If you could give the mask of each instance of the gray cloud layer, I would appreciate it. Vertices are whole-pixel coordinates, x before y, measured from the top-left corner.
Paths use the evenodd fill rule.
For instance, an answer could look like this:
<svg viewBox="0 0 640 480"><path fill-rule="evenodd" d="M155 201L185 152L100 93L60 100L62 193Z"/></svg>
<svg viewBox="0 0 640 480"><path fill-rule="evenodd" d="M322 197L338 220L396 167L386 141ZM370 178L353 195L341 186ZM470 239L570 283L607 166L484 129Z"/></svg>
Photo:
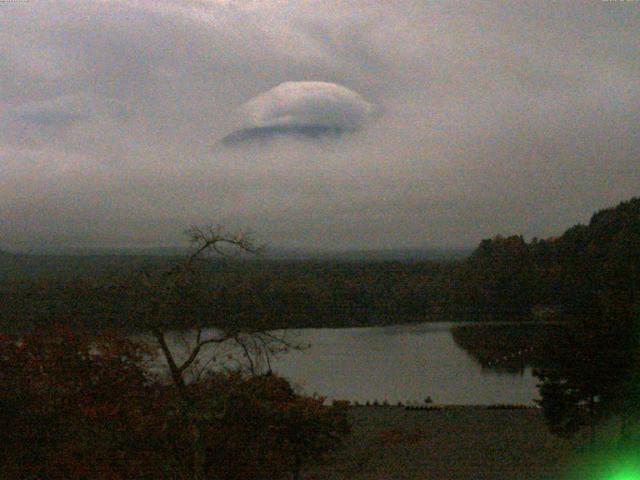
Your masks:
<svg viewBox="0 0 640 480"><path fill-rule="evenodd" d="M348 248L435 245L470 245L494 233L552 236L596 210L638 193L640 140L638 132L640 105L640 7L635 2L427 2L414 0L380 1L189 0L72 2L63 0L0 4L0 214L0 243L17 247L44 244L95 245L153 245L179 242L182 230L193 223L218 222L251 228L275 245ZM381 117L349 136L312 140L280 136L267 144L248 144L232 149L214 149L216 141L235 130L234 114L242 104L283 82L318 81L340 84L382 108Z"/></svg>

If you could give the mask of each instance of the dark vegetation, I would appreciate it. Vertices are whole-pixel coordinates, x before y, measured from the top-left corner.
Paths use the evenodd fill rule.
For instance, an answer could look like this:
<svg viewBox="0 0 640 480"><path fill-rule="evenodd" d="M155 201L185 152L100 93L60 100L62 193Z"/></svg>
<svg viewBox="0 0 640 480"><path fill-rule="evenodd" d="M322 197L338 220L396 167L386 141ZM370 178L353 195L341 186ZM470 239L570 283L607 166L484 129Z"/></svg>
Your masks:
<svg viewBox="0 0 640 480"><path fill-rule="evenodd" d="M190 412L197 414L197 429L191 417L186 417L181 392L172 384L163 383L150 376L141 362L147 352L139 345L113 335L87 336L60 325L17 337L3 335L0 340L0 439L3 447L0 453L0 477L4 479L194 479L199 478L237 480L290 478L335 449L349 430L344 411L323 405L323 399L296 395L285 380L276 376L249 376L238 373L218 373L186 386Z"/></svg>
<svg viewBox="0 0 640 480"><path fill-rule="evenodd" d="M502 316L530 314L535 306L548 306L550 310L572 316L613 317L629 317L638 303L638 285L640 278L640 198L634 198L615 207L596 212L588 225L575 225L559 237L543 240L535 238L527 244L521 236L497 237L491 240L484 240L457 272L459 281L455 283L462 303Z"/></svg>
<svg viewBox="0 0 640 480"><path fill-rule="evenodd" d="M640 200L636 198L612 208L597 212L588 224L575 226L556 239L526 241L521 237L497 238L483 242L461 269L467 272L466 281L459 284L469 303L491 308L501 316L536 311L539 316L561 321L561 328L545 328L552 334L539 335L530 330L530 342L502 327L489 329L482 335L473 338L461 328L456 333L457 342L474 347L477 356L487 362L514 359L519 362L527 361L537 367L536 374L540 380L540 402L552 432L571 437L587 426L595 439L596 424L608 418L616 417L620 420L621 440L631 442L640 409ZM520 358L513 353L523 352Z"/></svg>
<svg viewBox="0 0 640 480"><path fill-rule="evenodd" d="M462 326L457 326L452 329L453 338L455 342L474 358L482 366L493 371L513 373L523 373L526 367L535 367L552 366L552 362L547 353L547 345L554 344L565 335L566 325L558 323L520 322L482 325Z"/></svg>
<svg viewBox="0 0 640 480"><path fill-rule="evenodd" d="M299 478L305 468L336 448L350 429L342 410L324 405L324 399L297 395L285 379L252 368L258 358L294 347L263 328L254 318L231 314L215 323L215 332L203 332L203 326L212 324L210 296L200 281L208 275L201 257L210 251L222 254L227 247L250 253L256 250L251 240L241 233L231 235L223 229L213 227L204 229L194 228L188 232L194 248L189 256L130 276L122 285L128 288L126 316L151 334L150 342L128 340L118 334L96 333L81 335L78 319L89 313L73 309L56 311L51 325L20 334L0 336L0 424L4 449L0 457L0 477L28 479L56 478L83 479L228 479ZM245 370L227 371L200 369L194 377L190 375L205 355L203 347L235 341L251 367ZM180 359L167 343L167 332L177 325L195 332L194 340L185 344L186 356ZM168 377L153 377L145 363L158 355L167 363ZM91 290L75 292L91 296Z"/></svg>
<svg viewBox="0 0 640 480"><path fill-rule="evenodd" d="M521 369L527 364L536 367L535 374L540 380L540 402L549 426L555 434L571 437L586 426L595 440L597 425L607 419L619 419L621 441L633 443L640 409L640 199L636 198L596 213L588 224L575 226L558 238L526 242L518 236L483 241L467 262L461 266L464 281L457 283L464 297L461 301L491 309L503 318L529 312L534 317L554 320L558 325L532 326L518 329L508 326L488 326L473 333L462 326L454 330L454 338L485 365L513 370Z"/></svg>
<svg viewBox="0 0 640 480"><path fill-rule="evenodd" d="M377 262L306 260L297 261L258 259L251 260L209 260L204 267L208 274L201 287L209 292L216 305L214 311L220 316L228 315L229 311L266 320L274 327L313 327L373 325L412 321L426 321L431 316L442 316L457 310L452 303L450 282L454 263L385 261ZM129 279L140 273L171 265L177 258L167 257L110 256L15 256L1 259L0 288L0 324L6 329L45 325L62 312L75 312L86 321L86 327L100 329L111 326L140 328L131 322L126 313L137 294Z"/></svg>

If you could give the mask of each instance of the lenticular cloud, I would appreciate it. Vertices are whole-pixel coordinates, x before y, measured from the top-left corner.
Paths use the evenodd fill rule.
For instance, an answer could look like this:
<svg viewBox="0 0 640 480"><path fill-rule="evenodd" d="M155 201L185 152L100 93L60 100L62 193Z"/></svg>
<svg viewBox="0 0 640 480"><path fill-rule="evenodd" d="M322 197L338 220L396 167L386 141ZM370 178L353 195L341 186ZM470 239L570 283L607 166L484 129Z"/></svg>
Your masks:
<svg viewBox="0 0 640 480"><path fill-rule="evenodd" d="M329 135L337 135L360 128L368 118L376 113L376 107L362 98L359 94L345 87L331 82L285 82L272 89L253 98L239 108L240 127L221 141L228 145L260 138L267 138L277 135L294 135L310 137Z"/></svg>

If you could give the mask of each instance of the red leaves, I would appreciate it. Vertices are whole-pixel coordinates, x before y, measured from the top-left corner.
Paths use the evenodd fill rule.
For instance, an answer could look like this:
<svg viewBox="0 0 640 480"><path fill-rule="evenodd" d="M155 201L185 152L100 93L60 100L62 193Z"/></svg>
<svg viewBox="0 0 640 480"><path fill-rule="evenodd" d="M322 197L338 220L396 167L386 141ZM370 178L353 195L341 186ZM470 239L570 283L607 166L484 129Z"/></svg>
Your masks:
<svg viewBox="0 0 640 480"><path fill-rule="evenodd" d="M0 340L0 403L9 408L1 410L2 419L12 430L2 443L8 446L0 460L0 478L4 472L10 479L16 470L23 476L42 478L105 478L122 479L135 477L135 472L128 471L128 462L113 460L120 443L135 442L141 432L149 433L148 420L140 412L153 409L153 392L144 370L137 364L141 352L135 344L115 337L94 338L73 332L69 327L61 326L29 333L19 338L4 335ZM137 450L131 449L128 454L135 457Z"/></svg>

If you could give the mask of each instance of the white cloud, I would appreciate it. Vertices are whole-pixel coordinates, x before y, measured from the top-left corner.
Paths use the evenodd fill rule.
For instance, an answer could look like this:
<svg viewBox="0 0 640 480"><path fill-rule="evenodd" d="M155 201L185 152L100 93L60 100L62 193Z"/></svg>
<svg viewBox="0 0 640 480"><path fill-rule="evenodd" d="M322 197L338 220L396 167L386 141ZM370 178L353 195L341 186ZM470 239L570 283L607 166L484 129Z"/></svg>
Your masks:
<svg viewBox="0 0 640 480"><path fill-rule="evenodd" d="M297 127L314 126L344 129L355 129L360 127L368 117L375 113L376 109L374 105L366 101L357 93L343 86L333 83L310 81L286 82L250 100L240 108L241 124L242 128L287 127Z"/></svg>

